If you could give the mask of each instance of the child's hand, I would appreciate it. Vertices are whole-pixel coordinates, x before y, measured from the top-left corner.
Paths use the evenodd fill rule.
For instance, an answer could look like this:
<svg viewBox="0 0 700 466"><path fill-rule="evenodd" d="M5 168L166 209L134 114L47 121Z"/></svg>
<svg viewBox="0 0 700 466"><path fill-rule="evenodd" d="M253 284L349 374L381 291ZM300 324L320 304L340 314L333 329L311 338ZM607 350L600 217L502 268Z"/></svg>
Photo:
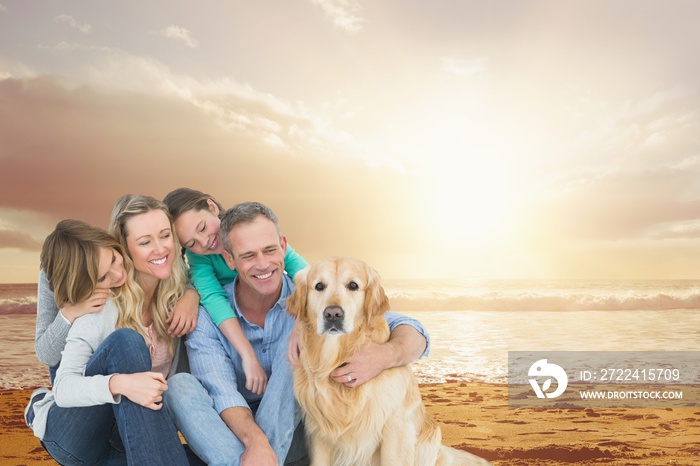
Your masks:
<svg viewBox="0 0 700 466"><path fill-rule="evenodd" d="M254 355L252 358L247 358L243 360L243 367L246 378L246 383L245 385L246 389L258 395L262 395L266 390L268 378L265 372L257 359Z"/></svg>
<svg viewBox="0 0 700 466"><path fill-rule="evenodd" d="M196 290L189 288L176 304L173 310L166 320L166 324L169 324L168 332L173 336L180 337L191 332L195 329L197 323L199 300L199 296Z"/></svg>
<svg viewBox="0 0 700 466"><path fill-rule="evenodd" d="M95 313L102 310L110 293L110 289L105 289L97 288L89 298L82 302L72 305L66 305L60 310L64 317L72 323L77 318L89 313Z"/></svg>
<svg viewBox="0 0 700 466"><path fill-rule="evenodd" d="M245 388L255 394L261 395L265 392L268 380L265 372L260 364L255 352L242 329L237 318L229 318L219 324L219 328L224 335L236 351L241 357L243 368L246 378Z"/></svg>

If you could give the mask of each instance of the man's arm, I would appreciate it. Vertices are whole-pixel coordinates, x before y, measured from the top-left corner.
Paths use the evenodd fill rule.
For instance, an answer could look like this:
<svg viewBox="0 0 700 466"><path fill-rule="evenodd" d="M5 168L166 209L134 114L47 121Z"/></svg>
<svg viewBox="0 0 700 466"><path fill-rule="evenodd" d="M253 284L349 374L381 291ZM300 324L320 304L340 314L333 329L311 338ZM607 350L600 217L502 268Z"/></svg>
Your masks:
<svg viewBox="0 0 700 466"><path fill-rule="evenodd" d="M234 407L226 409L219 414L229 428L244 446L245 450L241 458L241 466L245 466L253 463L257 466L278 466L278 462L277 457L267 438L255 421L250 410L242 407Z"/></svg>
<svg viewBox="0 0 700 466"><path fill-rule="evenodd" d="M412 363L420 357L426 356L429 351L430 339L426 330L418 321L394 312L387 312L386 318L391 330L390 339L384 344L371 343L361 350L347 361L346 364L334 370L331 375L334 380L349 387L358 387L387 369Z"/></svg>

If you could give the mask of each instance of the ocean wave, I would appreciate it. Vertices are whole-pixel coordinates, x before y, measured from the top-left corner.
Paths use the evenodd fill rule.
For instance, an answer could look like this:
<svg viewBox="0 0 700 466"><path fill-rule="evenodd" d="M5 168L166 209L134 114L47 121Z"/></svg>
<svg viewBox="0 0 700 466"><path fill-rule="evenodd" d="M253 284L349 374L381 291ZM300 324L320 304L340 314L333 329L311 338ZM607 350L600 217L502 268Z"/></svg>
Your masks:
<svg viewBox="0 0 700 466"><path fill-rule="evenodd" d="M648 294L644 293L616 294L594 294L582 292L563 293L515 292L494 292L465 294L460 296L453 293L432 292L428 295L400 291L387 293L393 310L472 310L495 311L575 311L598 310L604 311L625 310L673 310L700 309L700 292L677 294L662 292Z"/></svg>
<svg viewBox="0 0 700 466"><path fill-rule="evenodd" d="M700 283L696 281L600 281L563 281L553 282L514 280L470 282L423 280L385 282L385 290L390 300L391 308L398 311L445 310L518 311L557 311L682 310L700 310ZM15 314L31 314L36 312L36 291L27 287L9 292L0 288L0 315Z"/></svg>
<svg viewBox="0 0 700 466"><path fill-rule="evenodd" d="M37 300L36 296L26 296L22 297L0 298L0 315L21 314L36 314L36 306Z"/></svg>

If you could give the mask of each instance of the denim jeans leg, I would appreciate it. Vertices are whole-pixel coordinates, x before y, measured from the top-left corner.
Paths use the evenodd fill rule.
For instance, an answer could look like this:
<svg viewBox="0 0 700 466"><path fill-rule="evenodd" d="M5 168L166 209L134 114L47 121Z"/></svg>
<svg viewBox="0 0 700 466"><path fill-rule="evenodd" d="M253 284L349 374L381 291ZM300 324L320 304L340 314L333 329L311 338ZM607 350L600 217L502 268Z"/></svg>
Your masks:
<svg viewBox="0 0 700 466"><path fill-rule="evenodd" d="M284 463L285 466L309 466L310 460L303 420L297 426L293 436L291 444Z"/></svg>
<svg viewBox="0 0 700 466"><path fill-rule="evenodd" d="M255 415L256 423L266 435L282 466L288 453L295 430L301 419L301 413L293 392L293 376L292 369L287 358L287 345L281 345L273 361L272 372L266 390Z"/></svg>
<svg viewBox="0 0 700 466"><path fill-rule="evenodd" d="M164 403L171 415L174 423L183 435L191 450L201 459L209 465L224 466L238 466L244 449L242 444L224 422L214 407L213 400L206 390L196 378L188 373L178 373L168 379L169 388L164 394Z"/></svg>
<svg viewBox="0 0 700 466"><path fill-rule="evenodd" d="M167 409L153 410L140 406L122 395L120 403L112 405L120 436L125 449L129 464L168 465L187 465L188 461L183 447ZM152 362L149 351L142 336L133 330L122 328L109 335L91 358L86 368L86 375L129 374L150 371Z"/></svg>
<svg viewBox="0 0 700 466"><path fill-rule="evenodd" d="M105 464L110 457L109 463L127 465L126 455L112 452L109 440L114 418L112 407L108 405L103 405L84 407L62 408L54 404L49 410L45 434L42 440L42 444L47 451L59 464L67 466L80 465L98 465Z"/></svg>

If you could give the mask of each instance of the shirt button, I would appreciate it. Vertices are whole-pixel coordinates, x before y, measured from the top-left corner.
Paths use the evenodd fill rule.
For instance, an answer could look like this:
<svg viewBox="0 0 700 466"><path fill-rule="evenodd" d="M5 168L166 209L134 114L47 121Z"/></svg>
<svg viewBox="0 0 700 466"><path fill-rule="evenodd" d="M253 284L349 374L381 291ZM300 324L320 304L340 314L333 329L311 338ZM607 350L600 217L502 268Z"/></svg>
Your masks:
<svg viewBox="0 0 700 466"><path fill-rule="evenodd" d="M267 349L263 349L262 352L265 353L267 352Z"/></svg>

